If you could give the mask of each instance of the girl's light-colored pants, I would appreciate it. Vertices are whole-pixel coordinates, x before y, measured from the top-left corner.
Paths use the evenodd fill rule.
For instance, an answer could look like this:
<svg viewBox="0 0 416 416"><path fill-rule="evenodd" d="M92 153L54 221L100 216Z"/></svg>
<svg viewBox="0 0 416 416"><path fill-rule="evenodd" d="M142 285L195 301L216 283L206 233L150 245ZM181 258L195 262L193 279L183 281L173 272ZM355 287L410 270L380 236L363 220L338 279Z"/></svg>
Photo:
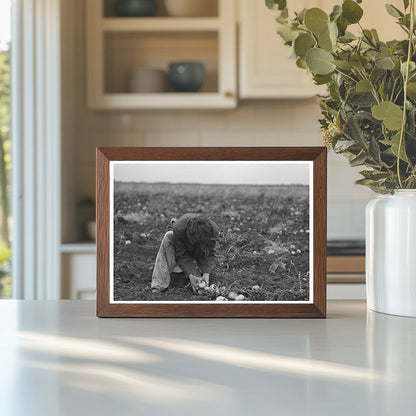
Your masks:
<svg viewBox="0 0 416 416"><path fill-rule="evenodd" d="M152 278L151 288L163 290L167 289L170 283L171 279L171 273L175 272L179 273L183 271L176 265L174 245L173 235L173 231L168 231L165 235L161 243L156 259L153 271Z"/></svg>

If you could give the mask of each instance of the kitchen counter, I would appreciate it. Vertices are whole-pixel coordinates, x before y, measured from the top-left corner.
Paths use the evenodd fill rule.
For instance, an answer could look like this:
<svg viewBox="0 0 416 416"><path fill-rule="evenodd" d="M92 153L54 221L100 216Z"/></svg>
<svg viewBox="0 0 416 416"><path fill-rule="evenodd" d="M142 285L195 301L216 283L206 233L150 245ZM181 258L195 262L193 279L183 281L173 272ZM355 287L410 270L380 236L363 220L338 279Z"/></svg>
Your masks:
<svg viewBox="0 0 416 416"><path fill-rule="evenodd" d="M396 317L368 311L363 301L329 301L327 320L201 319L99 319L95 317L95 303L87 301L0 301L0 416L28 415L32 416L67 415L182 415L311 415L415 415L416 365L416 319Z"/></svg>

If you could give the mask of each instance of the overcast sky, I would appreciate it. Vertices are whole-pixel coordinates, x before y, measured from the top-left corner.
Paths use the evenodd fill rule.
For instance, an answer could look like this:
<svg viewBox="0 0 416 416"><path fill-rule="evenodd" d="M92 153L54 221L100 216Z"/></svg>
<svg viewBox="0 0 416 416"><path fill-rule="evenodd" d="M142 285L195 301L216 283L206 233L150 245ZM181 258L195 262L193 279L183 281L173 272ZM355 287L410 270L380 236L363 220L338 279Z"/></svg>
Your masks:
<svg viewBox="0 0 416 416"><path fill-rule="evenodd" d="M268 162L264 163L254 162L239 162L235 163L225 162L190 162L164 162L112 162L114 169L114 179L118 181L131 182L141 182L154 183L158 182L181 183L222 184L242 184L265 185L294 184L309 184L309 172L310 162Z"/></svg>

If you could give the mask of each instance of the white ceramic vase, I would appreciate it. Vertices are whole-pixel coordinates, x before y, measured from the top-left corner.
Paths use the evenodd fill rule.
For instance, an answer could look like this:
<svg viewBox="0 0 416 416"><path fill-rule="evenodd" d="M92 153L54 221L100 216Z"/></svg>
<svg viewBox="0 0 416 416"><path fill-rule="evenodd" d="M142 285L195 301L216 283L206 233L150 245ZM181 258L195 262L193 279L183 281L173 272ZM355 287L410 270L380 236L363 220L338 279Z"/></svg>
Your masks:
<svg viewBox="0 0 416 416"><path fill-rule="evenodd" d="M416 317L416 190L397 190L393 196L381 196L369 202L366 208L366 276L367 304L368 308L378 312L403 316Z"/></svg>

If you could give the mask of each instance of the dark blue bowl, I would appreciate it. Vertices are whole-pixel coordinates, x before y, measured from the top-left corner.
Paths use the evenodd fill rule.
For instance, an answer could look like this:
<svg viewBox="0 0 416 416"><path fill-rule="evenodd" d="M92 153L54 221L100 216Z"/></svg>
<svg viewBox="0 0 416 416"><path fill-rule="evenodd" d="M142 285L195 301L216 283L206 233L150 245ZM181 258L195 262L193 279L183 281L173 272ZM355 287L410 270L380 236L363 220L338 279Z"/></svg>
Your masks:
<svg viewBox="0 0 416 416"><path fill-rule="evenodd" d="M197 62L193 62L186 61L182 62L174 62L169 65L169 79L174 90L178 92L196 92L200 90L204 82L205 78L205 68L203 63Z"/></svg>
<svg viewBox="0 0 416 416"><path fill-rule="evenodd" d="M115 3L114 8L116 16L123 17L144 17L155 16L157 11L157 4L156 0L119 0Z"/></svg>

